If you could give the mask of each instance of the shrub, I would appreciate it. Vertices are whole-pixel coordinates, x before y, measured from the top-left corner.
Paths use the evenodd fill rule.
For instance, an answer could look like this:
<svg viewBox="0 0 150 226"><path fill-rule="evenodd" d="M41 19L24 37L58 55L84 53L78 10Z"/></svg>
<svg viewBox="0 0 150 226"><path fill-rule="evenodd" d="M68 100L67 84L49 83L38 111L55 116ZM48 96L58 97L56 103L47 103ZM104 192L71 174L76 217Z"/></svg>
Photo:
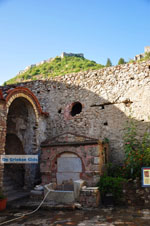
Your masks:
<svg viewBox="0 0 150 226"><path fill-rule="evenodd" d="M123 166L117 165L115 165L111 163L110 163L106 165L106 170L104 175L100 177L100 179L97 185L98 185L102 199L102 201L104 200L106 195L110 193L111 194L112 194L114 198L114 202L118 203L118 201L120 202L122 200L123 196L123 186L126 181L127 180L123 178Z"/></svg>
<svg viewBox="0 0 150 226"><path fill-rule="evenodd" d="M114 177L122 177L123 179L124 175L123 167L124 169L123 165L116 165L114 164L111 163L107 164L107 169L106 167L107 175L107 176Z"/></svg>
<svg viewBox="0 0 150 226"><path fill-rule="evenodd" d="M135 179L137 177L141 178L141 167L149 166L150 164L150 133L146 131L140 141L138 137L137 136L137 128L135 124L132 119L130 119L125 129L124 140L125 159L124 166L124 173L127 178L131 178Z"/></svg>
<svg viewBox="0 0 150 226"><path fill-rule="evenodd" d="M119 201L122 198L123 194L123 185L124 179L120 177L113 177L105 175L104 175L100 177L100 182L99 180L98 185L102 199L107 195L105 194L111 193L115 199L115 201Z"/></svg>

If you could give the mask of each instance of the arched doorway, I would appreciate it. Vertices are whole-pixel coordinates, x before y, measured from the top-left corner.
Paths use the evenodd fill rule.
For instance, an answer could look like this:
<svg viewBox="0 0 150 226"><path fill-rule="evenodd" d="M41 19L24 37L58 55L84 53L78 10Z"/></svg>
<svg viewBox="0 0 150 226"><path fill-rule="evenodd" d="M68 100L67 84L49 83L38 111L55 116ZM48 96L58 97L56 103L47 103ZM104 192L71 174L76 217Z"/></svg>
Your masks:
<svg viewBox="0 0 150 226"><path fill-rule="evenodd" d="M80 175L82 172L82 164L81 160L76 154L67 152L69 153L64 153L59 156L57 160L57 184L60 185L64 183L71 184L73 185L73 181L78 180L80 179Z"/></svg>
<svg viewBox="0 0 150 226"><path fill-rule="evenodd" d="M34 109L32 105L26 98L22 97L18 97L13 100L10 105L8 110L7 121L7 132L5 148L5 154L17 155L24 154L33 154L37 152L36 133L37 126L37 122L35 113ZM12 187L23 188L29 188L33 186L35 182L35 177L37 173L38 166L35 164L5 164L4 167L4 175L3 177L4 189L8 191L7 187ZM16 186L13 185L15 184Z"/></svg>

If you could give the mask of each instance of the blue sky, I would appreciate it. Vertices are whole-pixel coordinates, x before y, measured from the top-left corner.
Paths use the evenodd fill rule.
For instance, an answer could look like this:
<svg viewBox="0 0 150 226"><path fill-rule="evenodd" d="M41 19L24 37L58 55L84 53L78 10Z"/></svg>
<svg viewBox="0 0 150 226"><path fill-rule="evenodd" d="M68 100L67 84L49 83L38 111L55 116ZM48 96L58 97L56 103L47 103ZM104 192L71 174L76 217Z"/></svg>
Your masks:
<svg viewBox="0 0 150 226"><path fill-rule="evenodd" d="M120 57L123 57L127 61L135 56L136 54L144 52L144 46L150 45L150 0L71 0L0 0L0 84L16 75L21 70L27 66L48 58L57 56L63 52L84 53L86 59L95 60L97 63L106 64L107 58L110 58L113 64L116 65Z"/></svg>

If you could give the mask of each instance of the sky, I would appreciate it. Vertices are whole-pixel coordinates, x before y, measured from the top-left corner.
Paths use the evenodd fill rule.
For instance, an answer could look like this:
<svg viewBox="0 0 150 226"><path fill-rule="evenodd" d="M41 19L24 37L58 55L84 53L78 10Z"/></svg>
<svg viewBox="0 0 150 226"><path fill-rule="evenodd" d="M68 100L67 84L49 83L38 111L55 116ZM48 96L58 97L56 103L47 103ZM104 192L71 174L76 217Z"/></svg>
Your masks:
<svg viewBox="0 0 150 226"><path fill-rule="evenodd" d="M150 0L64 0L0 0L0 84L15 76L19 71L24 69L27 66L47 59L51 57L60 56L62 52L84 53L85 58L96 61L98 63L105 65L108 57L114 66L117 64L120 57L122 57L127 61L133 58L137 54L144 53L144 46L150 46Z"/></svg>

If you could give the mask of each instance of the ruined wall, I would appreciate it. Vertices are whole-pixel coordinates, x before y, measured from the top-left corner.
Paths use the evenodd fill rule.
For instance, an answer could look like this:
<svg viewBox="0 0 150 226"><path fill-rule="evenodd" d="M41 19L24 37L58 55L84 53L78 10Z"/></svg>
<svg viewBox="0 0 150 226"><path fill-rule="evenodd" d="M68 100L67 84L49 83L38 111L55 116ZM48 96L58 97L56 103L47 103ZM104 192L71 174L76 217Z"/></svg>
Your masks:
<svg viewBox="0 0 150 226"><path fill-rule="evenodd" d="M110 148L110 152L112 161L121 161L124 156L123 151L123 130L129 115L131 115L138 124L139 128L139 134L142 134L145 129L149 124L150 102L150 61L131 64L126 64L113 67L105 68L95 71L83 72L57 77L48 81L35 81L16 85L19 86L24 86L30 89L37 97L44 111L49 112L50 116L47 118L47 122L45 136L50 137L56 136L63 132L73 132L78 133L95 138L103 140L105 138L109 138ZM71 113L75 102L81 103L80 113L75 115ZM45 132L39 127L39 134Z"/></svg>

